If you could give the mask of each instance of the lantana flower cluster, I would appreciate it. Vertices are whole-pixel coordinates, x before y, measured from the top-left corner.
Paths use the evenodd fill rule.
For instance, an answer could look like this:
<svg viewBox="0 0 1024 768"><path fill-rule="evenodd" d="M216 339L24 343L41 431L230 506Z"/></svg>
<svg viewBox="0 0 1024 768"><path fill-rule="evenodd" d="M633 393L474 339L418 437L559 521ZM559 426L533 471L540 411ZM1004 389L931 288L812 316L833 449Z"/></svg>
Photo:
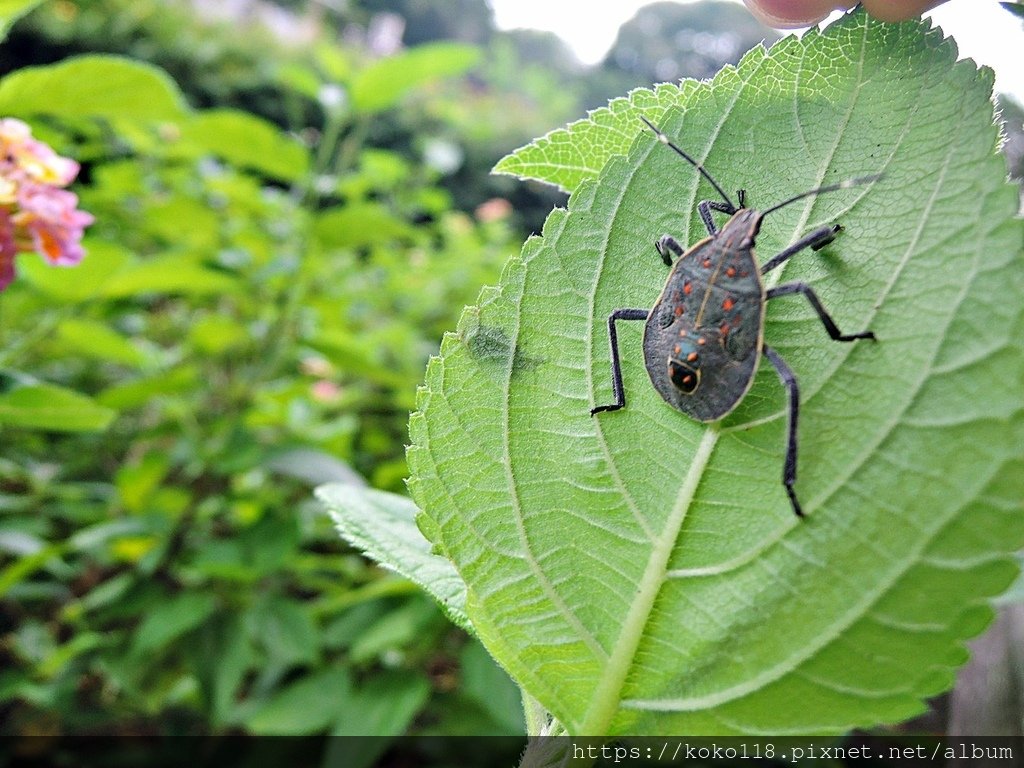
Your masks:
<svg viewBox="0 0 1024 768"><path fill-rule="evenodd" d="M73 182L79 171L78 163L55 153L48 145L32 138L30 126L13 118L0 119L0 292L15 278L14 260L18 253L36 251L51 264L67 266L77 264L84 256L81 240L84 229L95 220L91 214L77 209L78 196L62 188Z"/></svg>

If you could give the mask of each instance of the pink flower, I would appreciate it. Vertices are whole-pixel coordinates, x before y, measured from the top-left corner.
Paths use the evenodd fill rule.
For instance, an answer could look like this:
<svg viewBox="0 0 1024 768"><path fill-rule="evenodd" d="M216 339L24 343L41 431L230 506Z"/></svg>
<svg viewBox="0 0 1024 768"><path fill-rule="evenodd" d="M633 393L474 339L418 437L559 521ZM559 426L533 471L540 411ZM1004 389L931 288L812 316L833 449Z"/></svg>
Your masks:
<svg viewBox="0 0 1024 768"><path fill-rule="evenodd" d="M77 210L78 198L74 193L47 185L26 183L19 189L18 202L20 209L9 217L15 226L31 238L31 247L23 250L34 250L45 257L52 264L67 266L77 264L84 255L80 242L85 227L94 222L94 217L89 213Z"/></svg>
<svg viewBox="0 0 1024 768"><path fill-rule="evenodd" d="M78 163L55 153L49 146L32 138L29 126L15 118L0 119L0 291L13 280L15 256L21 252L36 251L53 265L75 265L85 256L80 241L85 228L95 220L91 214L77 209L78 197L73 193L60 188L73 182L79 171Z"/></svg>

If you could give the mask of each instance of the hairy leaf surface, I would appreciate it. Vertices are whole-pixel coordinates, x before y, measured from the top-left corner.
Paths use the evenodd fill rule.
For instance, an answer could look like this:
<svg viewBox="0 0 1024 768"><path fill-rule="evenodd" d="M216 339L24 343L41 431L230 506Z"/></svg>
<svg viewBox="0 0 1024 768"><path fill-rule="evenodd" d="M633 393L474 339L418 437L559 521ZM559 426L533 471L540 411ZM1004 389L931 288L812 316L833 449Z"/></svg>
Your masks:
<svg viewBox="0 0 1024 768"><path fill-rule="evenodd" d="M965 654L961 641L979 632L991 617L981 600L1004 589L1017 569L1006 555L1021 543L1022 323L1024 264L1016 192L1005 183L990 103L991 73L956 60L955 46L924 24L882 25L856 12L824 31L754 51L710 82L677 88L673 109L661 108L672 87L633 93L628 101L561 136L586 163L535 148L529 175L576 188L566 211L557 211L505 271L499 287L485 291L432 361L411 426L411 489L422 510L419 526L466 580L469 619L487 647L524 687L575 734L832 732L913 715L924 698L948 687ZM743 404L720 424L701 425L668 408L650 386L641 360L641 323L624 323L620 335L628 408L591 418L589 408L612 400L605 319L615 307L650 307L666 276L652 241L666 231L691 244L705 235L694 212L698 200L716 196L692 168L640 129L642 112L709 168L726 190L746 188L750 205L764 208L794 194L842 179L882 173L880 182L796 203L768 217L757 241L762 261L816 226L840 220L845 228L832 247L801 255L767 277L768 286L800 278L811 283L844 331L874 330L878 343L833 344L803 299L793 297L769 303L765 338L797 371L803 398L798 490L809 519L794 518L779 480L784 449L785 396L769 366L763 366ZM634 140L627 156L587 143L608 129Z"/></svg>
<svg viewBox="0 0 1024 768"><path fill-rule="evenodd" d="M449 561L431 553L429 544L415 527L416 506L405 497L344 483L336 483L318 488L317 496L329 510L342 537L377 561L423 587L444 609L449 618L470 632L471 627L465 613L465 585Z"/></svg>

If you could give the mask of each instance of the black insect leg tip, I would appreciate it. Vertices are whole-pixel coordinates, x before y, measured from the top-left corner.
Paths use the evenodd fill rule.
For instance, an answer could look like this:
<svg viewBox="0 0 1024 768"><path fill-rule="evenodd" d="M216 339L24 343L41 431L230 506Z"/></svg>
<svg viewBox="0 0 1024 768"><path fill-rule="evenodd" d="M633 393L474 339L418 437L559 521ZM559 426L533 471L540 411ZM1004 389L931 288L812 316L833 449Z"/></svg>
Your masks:
<svg viewBox="0 0 1024 768"><path fill-rule="evenodd" d="M672 267L672 254L678 257L683 255L684 251L677 241L670 235L664 235L656 241L655 247L666 266Z"/></svg>
<svg viewBox="0 0 1024 768"><path fill-rule="evenodd" d="M615 309L608 317L607 325L611 357L612 375L612 386L614 397L614 403L594 407L590 411L591 416L601 412L619 410L625 406L625 395L620 361L619 356L617 335L615 323L619 320L627 320L634 321L647 320L649 310L638 308Z"/></svg>
<svg viewBox="0 0 1024 768"><path fill-rule="evenodd" d="M876 340L875 335L871 330L852 334L843 334L838 327L831 316L824 308L813 289L805 283L798 281L792 283L788 283L768 289L765 294L766 300L788 295L802 294L808 301L832 340L840 342L850 342L863 339Z"/></svg>
<svg viewBox="0 0 1024 768"><path fill-rule="evenodd" d="M794 512L798 518L805 519L806 517L798 500L792 485L786 484L785 488Z"/></svg>
<svg viewBox="0 0 1024 768"><path fill-rule="evenodd" d="M834 241L836 234L842 230L841 224L834 224L831 229L831 233L824 237L822 239L811 244L811 250L817 252Z"/></svg>

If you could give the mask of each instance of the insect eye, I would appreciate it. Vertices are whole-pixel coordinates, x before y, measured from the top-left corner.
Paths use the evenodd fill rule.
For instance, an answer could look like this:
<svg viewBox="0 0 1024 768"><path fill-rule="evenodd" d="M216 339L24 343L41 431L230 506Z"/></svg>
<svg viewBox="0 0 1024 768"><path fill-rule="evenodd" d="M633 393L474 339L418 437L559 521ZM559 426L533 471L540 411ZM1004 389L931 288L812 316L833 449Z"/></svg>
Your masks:
<svg viewBox="0 0 1024 768"><path fill-rule="evenodd" d="M675 387L680 390L683 394L690 395L696 391L700 382L700 371L683 362L669 357L668 362L668 371L670 379Z"/></svg>

